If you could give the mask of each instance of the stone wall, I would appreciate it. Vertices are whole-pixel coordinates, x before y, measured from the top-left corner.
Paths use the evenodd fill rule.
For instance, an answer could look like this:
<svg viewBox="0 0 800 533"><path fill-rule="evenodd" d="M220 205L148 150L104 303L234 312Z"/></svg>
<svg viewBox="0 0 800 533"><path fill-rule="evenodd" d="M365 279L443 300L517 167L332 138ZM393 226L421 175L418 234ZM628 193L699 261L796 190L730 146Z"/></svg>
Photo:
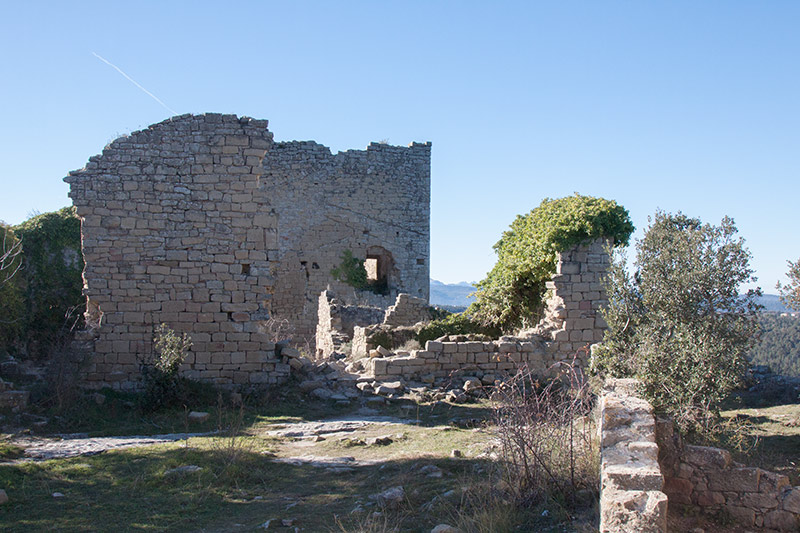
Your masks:
<svg viewBox="0 0 800 533"><path fill-rule="evenodd" d="M685 444L669 419L655 419L650 404L638 397L636 391L637 381L630 379L608 379L605 385L600 405L601 411L600 435L601 439L601 532L667 532L667 505L682 507L692 513L702 512L726 517L747 528L764 528L770 531L800 531L800 486L791 487L787 476L733 462L729 452L723 449Z"/></svg>
<svg viewBox="0 0 800 533"><path fill-rule="evenodd" d="M662 490L664 482L658 461L658 446L656 442L655 420L652 405L636 396L637 381L630 379L608 379L605 385L600 403L601 474L600 519L600 533L623 532L667 533L667 496Z"/></svg>
<svg viewBox="0 0 800 533"><path fill-rule="evenodd" d="M327 357L336 352L341 352L342 345L352 341L355 327L378 323L383 320L386 311L380 308L363 306L348 306L339 301L331 292L326 290L320 294L318 306L318 318L316 336L316 348L318 357Z"/></svg>
<svg viewBox="0 0 800 533"><path fill-rule="evenodd" d="M376 381L390 381L400 379L438 385L445 383L456 377L474 377L489 385L493 385L496 380L502 380L514 373L520 365L525 364L532 369L548 369L555 361L547 353L543 343L534 341L523 341L510 338L496 341L441 342L435 341L428 341L424 350L415 350L386 357L372 357L364 363L365 371Z"/></svg>
<svg viewBox="0 0 800 533"><path fill-rule="evenodd" d="M518 365L523 363L536 372L547 374L558 362L576 363L581 367L586 367L590 354L589 347L602 339L606 325L599 311L607 304L601 280L610 263L605 247L605 241L601 239L589 244L576 246L558 255L556 272L547 286L550 295L546 303L545 316L536 327L499 341L485 342L429 342L424 350L418 350L369 361L364 366L376 379L403 379L412 381L439 382L455 375L475 377L489 384L514 372ZM371 329L356 328L353 343L353 353L356 358L366 356L373 347L366 343ZM398 332L402 338L409 335L409 331L399 327Z"/></svg>
<svg viewBox="0 0 800 533"><path fill-rule="evenodd" d="M364 151L351 150L332 155L329 149L314 142L276 143L264 163L264 176L261 189L276 214L279 236L276 263L272 272L276 284L271 308L275 315L289 320L295 328L296 336L312 339L316 333L318 296L323 290L331 289L343 304L387 308L394 303L400 292L429 301L429 265L430 143L399 147L373 143ZM359 259L368 259L368 271L386 286L385 294L355 290L344 283L331 278L330 271L339 264L346 249Z"/></svg>
<svg viewBox="0 0 800 533"><path fill-rule="evenodd" d="M414 297L404 293L399 294L394 304L387 309L383 320L383 324L394 326L410 326L420 322L430 320L430 315L428 302L426 299Z"/></svg>
<svg viewBox="0 0 800 533"><path fill-rule="evenodd" d="M800 486L792 487L786 476L733 462L729 452L719 448L685 445L670 420L659 420L657 435L660 452L659 457L665 478L664 492L669 496L670 505L681 505L695 510L713 514L724 513L738 523L746 527L755 527L783 531L800 531Z"/></svg>
<svg viewBox="0 0 800 533"><path fill-rule="evenodd" d="M602 283L602 277L607 271L610 264L610 259L606 250L607 240L599 239L589 244L577 246L559 254L555 276L546 284L551 296L546 300L545 315L542 321L534 328L534 332L554 344L551 348L555 353L570 354L578 352L582 347L602 341L607 325L599 312L607 303Z"/></svg>
<svg viewBox="0 0 800 533"><path fill-rule="evenodd" d="M373 303L386 309L401 290L428 299L429 259L430 144L413 144L407 148L373 144L365 151L350 151L334 155L317 143L274 143L266 121L231 115L181 115L114 141L82 168L65 178L82 224L82 245L85 261L84 280L89 330L80 336L93 355L86 376L88 386L136 387L140 358L152 352L153 327L162 322L192 337L193 347L184 367L185 375L222 384L279 382L288 375L288 367L275 356L275 347L265 325L269 318L286 319L295 326L295 339L314 341L319 293L330 284L347 304ZM389 288L386 296L360 291L331 279L330 270L338 264L345 249L370 262Z"/></svg>

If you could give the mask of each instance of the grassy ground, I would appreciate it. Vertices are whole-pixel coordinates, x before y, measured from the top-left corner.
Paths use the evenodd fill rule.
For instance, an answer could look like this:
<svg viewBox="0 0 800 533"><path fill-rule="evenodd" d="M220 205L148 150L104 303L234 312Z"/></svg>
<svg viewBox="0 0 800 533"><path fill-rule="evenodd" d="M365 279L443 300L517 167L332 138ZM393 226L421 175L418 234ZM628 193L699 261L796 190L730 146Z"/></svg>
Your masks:
<svg viewBox="0 0 800 533"><path fill-rule="evenodd" d="M271 528L285 519L303 531L427 531L443 521L470 531L591 531L592 509L570 525L558 525L570 517L551 502L520 512L496 494L495 463L482 454L493 440L492 428L476 421L490 419L488 404L455 405L440 403L420 406L396 403L380 407L377 414L417 421L368 426L347 436L331 436L319 441L269 436L270 431L287 424L356 414L359 406L339 407L290 394L261 398L240 411L224 403L195 408L212 412L209 422L191 426L186 419L188 409L143 415L128 396L109 393L105 405L99 406L90 398L82 401L76 413L64 413L35 428L35 432L86 432L95 436L219 430L219 435L192 438L181 442L106 452L98 455L34 462L0 463L0 488L5 488L10 501L0 507L0 531L255 531L271 520ZM311 455L334 458L351 457L355 466L342 469L278 462L274 459ZM403 486L406 495L396 509L384 509L370 496L395 486ZM393 435L389 445L361 445L359 441L382 435ZM11 462L20 451L7 442L0 449L0 456ZM171 469L191 465L201 468L194 472L170 473ZM441 477L427 476L431 464L441 470ZM451 457L453 449L461 450L462 457Z"/></svg>
<svg viewBox="0 0 800 533"><path fill-rule="evenodd" d="M759 408L740 408L722 412L724 418L736 421L745 446L742 451L733 453L735 460L752 466L756 466L789 476L792 485L800 485L800 403Z"/></svg>

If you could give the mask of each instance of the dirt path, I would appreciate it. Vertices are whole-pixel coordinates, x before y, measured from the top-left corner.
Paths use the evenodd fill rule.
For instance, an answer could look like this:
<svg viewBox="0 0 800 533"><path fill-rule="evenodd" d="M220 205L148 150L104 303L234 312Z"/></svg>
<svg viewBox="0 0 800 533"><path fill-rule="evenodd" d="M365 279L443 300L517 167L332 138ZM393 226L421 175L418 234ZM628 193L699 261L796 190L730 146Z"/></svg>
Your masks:
<svg viewBox="0 0 800 533"><path fill-rule="evenodd" d="M213 435L214 431L209 433L176 433L146 436L119 436L90 438L83 435L68 435L58 438L34 437L23 437L14 440L12 443L25 449L25 456L22 460L46 460L98 454L109 450L131 448L178 441L190 438ZM364 416L354 415L346 417L312 422L295 422L276 425L274 430L266 431L266 435L303 440L323 435L332 436L348 434L374 425L405 424L413 423L414 421L382 416ZM315 458L292 458L300 462L309 460L313 462Z"/></svg>
<svg viewBox="0 0 800 533"><path fill-rule="evenodd" d="M120 449L185 440L191 437L206 436L214 433L175 433L169 434L146 436L129 436L97 437L93 438L83 437L46 438L26 437L14 440L12 443L25 449L25 459L42 460L66 458L84 455L92 455L115 449Z"/></svg>

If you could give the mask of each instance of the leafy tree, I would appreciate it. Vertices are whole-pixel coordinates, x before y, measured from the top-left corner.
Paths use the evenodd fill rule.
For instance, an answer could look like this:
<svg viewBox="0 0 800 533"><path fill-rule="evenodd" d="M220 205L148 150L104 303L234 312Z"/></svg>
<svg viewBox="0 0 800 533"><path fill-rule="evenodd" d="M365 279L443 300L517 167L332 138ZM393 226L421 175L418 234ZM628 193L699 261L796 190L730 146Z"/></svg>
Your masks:
<svg viewBox="0 0 800 533"><path fill-rule="evenodd" d="M783 286L779 281L777 288L781 294L781 300L789 307L795 310L800 310L800 258L795 262L788 261L789 270L787 273L789 280L789 284Z"/></svg>
<svg viewBox="0 0 800 533"><path fill-rule="evenodd" d="M525 216L518 216L494 247L499 259L485 279L477 284L476 300L468 310L468 314L485 324L508 331L536 323L541 312L546 283L555 273L557 254L577 244L586 243L601 237L609 238L617 245L626 245L634 228L625 209L614 201L575 194L574 196L557 199L547 199Z"/></svg>
<svg viewBox="0 0 800 533"><path fill-rule="evenodd" d="M627 272L624 255L615 254L607 285L609 305L604 314L609 327L602 346L595 350L593 361L595 369L616 375L635 376L642 381L645 394L658 409L672 415L684 430L708 428L718 412L718 405L739 382L747 366L745 355L752 346L758 329L757 316L760 306L755 299L761 294L760 289L750 290L743 297L739 293L740 284L756 281L749 263L750 257L732 219L725 217L719 226L703 224L699 219L657 212L643 238L636 245L637 255L632 276Z"/></svg>

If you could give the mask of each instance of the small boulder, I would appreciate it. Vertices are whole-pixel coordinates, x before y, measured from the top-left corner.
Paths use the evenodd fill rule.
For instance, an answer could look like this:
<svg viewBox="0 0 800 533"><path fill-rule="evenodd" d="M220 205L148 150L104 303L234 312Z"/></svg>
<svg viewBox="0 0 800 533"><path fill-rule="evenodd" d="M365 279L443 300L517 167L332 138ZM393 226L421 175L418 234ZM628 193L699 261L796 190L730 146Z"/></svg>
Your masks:
<svg viewBox="0 0 800 533"><path fill-rule="evenodd" d="M101 393L97 392L92 394L92 398L96 404L96 405L100 406L104 404L106 400L106 396Z"/></svg>
<svg viewBox="0 0 800 533"><path fill-rule="evenodd" d="M463 386L463 390L466 392L470 392L481 388L482 385L479 379L473 378L467 378Z"/></svg>
<svg viewBox="0 0 800 533"><path fill-rule="evenodd" d="M366 444L372 446L383 446L391 444L394 441L390 435L382 435L384 436L371 437L366 439Z"/></svg>
<svg viewBox="0 0 800 533"><path fill-rule="evenodd" d="M379 345L374 349L381 355L379 356L385 357L391 355L392 352L386 348L380 345Z"/></svg>
<svg viewBox="0 0 800 533"><path fill-rule="evenodd" d="M432 529L430 533L463 533L460 529L454 527L447 524L439 524Z"/></svg>
<svg viewBox="0 0 800 533"><path fill-rule="evenodd" d="M318 398L325 400L331 399L331 397L335 394L330 390L324 387L320 387L315 389L311 392L312 395Z"/></svg>
<svg viewBox="0 0 800 533"><path fill-rule="evenodd" d="M381 507L389 509L396 509L400 507L405 498L404 488L401 486L397 486L388 489L378 494L372 496L375 499Z"/></svg>
<svg viewBox="0 0 800 533"><path fill-rule="evenodd" d="M7 503L9 500L8 496L5 490L4 489L0 489L0 505Z"/></svg>

